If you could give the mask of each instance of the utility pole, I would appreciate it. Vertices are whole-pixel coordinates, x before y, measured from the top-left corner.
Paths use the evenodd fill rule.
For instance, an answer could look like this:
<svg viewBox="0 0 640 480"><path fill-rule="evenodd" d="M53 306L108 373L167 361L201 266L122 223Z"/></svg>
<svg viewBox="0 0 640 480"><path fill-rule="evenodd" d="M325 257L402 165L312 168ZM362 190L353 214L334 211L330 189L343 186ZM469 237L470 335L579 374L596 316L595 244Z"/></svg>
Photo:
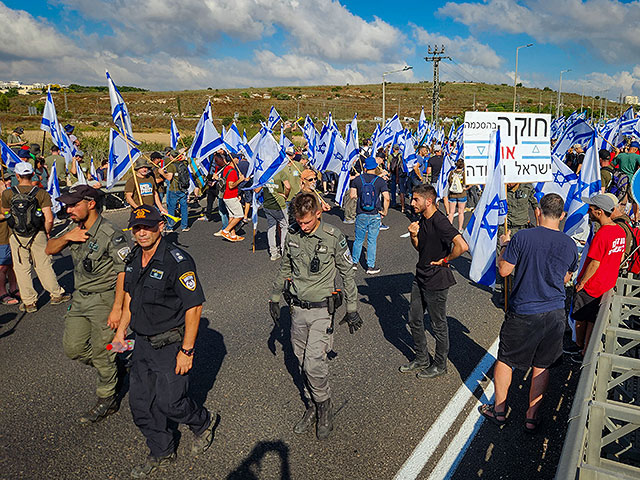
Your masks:
<svg viewBox="0 0 640 480"><path fill-rule="evenodd" d="M473 111L476 111L476 94L474 91L473 100Z"/></svg>
<svg viewBox="0 0 640 480"><path fill-rule="evenodd" d="M542 90L539 95L538 109L538 113L542 112L541 111L542 101Z"/></svg>
<svg viewBox="0 0 640 480"><path fill-rule="evenodd" d="M442 45L439 50L437 46L432 47L428 44L428 55L424 60L428 62L433 62L433 69L434 73L433 82L432 116L432 119L437 127L438 123L439 117L439 95L440 91L439 78L439 62L444 59L453 60L448 56L444 56L446 46Z"/></svg>

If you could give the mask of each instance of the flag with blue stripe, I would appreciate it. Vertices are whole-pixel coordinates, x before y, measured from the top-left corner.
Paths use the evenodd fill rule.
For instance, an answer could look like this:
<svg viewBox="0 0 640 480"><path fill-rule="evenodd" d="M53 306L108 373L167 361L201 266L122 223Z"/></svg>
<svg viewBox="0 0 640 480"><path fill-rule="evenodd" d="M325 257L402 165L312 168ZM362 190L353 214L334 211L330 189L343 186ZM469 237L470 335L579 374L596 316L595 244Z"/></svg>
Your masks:
<svg viewBox="0 0 640 480"><path fill-rule="evenodd" d="M188 152L189 158L196 159L198 168L208 173L209 162L208 157L216 151L223 147L223 140L214 125L212 119L211 104L209 100L197 125L193 142Z"/></svg>
<svg viewBox="0 0 640 480"><path fill-rule="evenodd" d="M13 150L11 150L5 142L0 139L0 155L2 159L2 163L11 170L13 170L16 164L22 161Z"/></svg>
<svg viewBox="0 0 640 480"><path fill-rule="evenodd" d="M48 180L47 191L51 198L52 206L52 210L54 214L61 210L62 206L61 202L57 201L57 198L61 196L59 182L57 172L56 162L54 160L52 167Z"/></svg>
<svg viewBox="0 0 640 480"><path fill-rule="evenodd" d="M133 136L131 120L126 104L124 100L112 79L108 71L106 71L107 82L108 84L111 107L112 118L114 123L121 133L125 134L131 141L137 144Z"/></svg>
<svg viewBox="0 0 640 480"><path fill-rule="evenodd" d="M444 158L444 162L439 174L436 186L437 199L442 199L446 195L449 182L449 175L455 170L457 162L462 157L463 147L464 146L460 145L455 156L448 152Z"/></svg>
<svg viewBox="0 0 640 480"><path fill-rule="evenodd" d="M260 132L260 136L254 149L254 168L253 173L254 183L250 188L255 189L263 186L276 174L287 165L287 158L285 152L275 140L268 129L262 128Z"/></svg>
<svg viewBox="0 0 640 480"><path fill-rule="evenodd" d="M351 123L347 125L345 153L341 163L338 185L336 191L335 201L342 207L344 198L349 188L350 182L350 170L357 159L359 154L357 118L357 114L355 114Z"/></svg>
<svg viewBox="0 0 640 480"><path fill-rule="evenodd" d="M244 151L244 143L242 138L235 124L232 123L229 128L224 131L223 135L223 139L224 143L228 150L232 153L239 153Z"/></svg>
<svg viewBox="0 0 640 480"><path fill-rule="evenodd" d="M469 274L471 281L494 288L496 280L496 247L499 226L505 221L507 213L507 204L505 187L503 179L503 165L500 152L500 130L492 132L489 150L492 154L488 161L488 171L486 187L479 201L463 234L465 239L469 245L472 260Z"/></svg>
<svg viewBox="0 0 640 480"><path fill-rule="evenodd" d="M567 210L569 203L569 197L572 187L576 184L578 177L569 167L556 156L551 156L551 171L553 179L552 181L544 182L540 182L535 185L535 195L539 202L544 194L555 193L561 196L565 201L565 210Z"/></svg>
<svg viewBox="0 0 640 480"><path fill-rule="evenodd" d="M273 130L276 125L281 119L281 117L277 111L274 106L272 106L269 113L269 117L267 121L267 126L269 129L273 131Z"/></svg>
<svg viewBox="0 0 640 480"><path fill-rule="evenodd" d="M140 150L127 141L127 139L116 130L110 128L110 138L107 177L107 189L111 189L115 183L121 179L141 154Z"/></svg>
<svg viewBox="0 0 640 480"><path fill-rule="evenodd" d="M60 150L60 152L65 159L66 166L70 165L76 152L76 149L63 129L58 121L55 107L49 87L47 94L47 98L43 112L40 129L51 134L52 141Z"/></svg>
<svg viewBox="0 0 640 480"><path fill-rule="evenodd" d="M588 197L600 192L601 184L600 168L598 150L599 152L599 139L593 131L590 144L586 152L582 167L579 173L577 182L571 189L569 196L568 212L564 228L564 233L571 236L582 232L586 233L586 229L588 229L588 205L584 203L583 198Z"/></svg>
<svg viewBox="0 0 640 480"><path fill-rule="evenodd" d="M552 150L551 155L557 157L560 161L564 161L565 156L568 149L577 143L583 144L590 140L594 132L594 128L588 124L584 119L577 119L573 124L566 128Z"/></svg>
<svg viewBox="0 0 640 480"><path fill-rule="evenodd" d="M170 131L170 144L172 149L176 150L178 146L178 142L180 138L180 135L177 127L173 118L171 118Z"/></svg>

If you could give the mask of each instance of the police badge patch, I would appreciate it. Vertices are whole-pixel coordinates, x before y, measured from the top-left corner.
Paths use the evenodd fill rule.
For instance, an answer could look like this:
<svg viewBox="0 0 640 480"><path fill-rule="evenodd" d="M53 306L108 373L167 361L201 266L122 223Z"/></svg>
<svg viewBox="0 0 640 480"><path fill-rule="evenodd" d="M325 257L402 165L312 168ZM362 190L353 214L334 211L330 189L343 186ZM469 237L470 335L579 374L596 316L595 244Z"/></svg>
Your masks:
<svg viewBox="0 0 640 480"><path fill-rule="evenodd" d="M196 287L196 277L194 272L190 271L181 275L179 278L180 283L186 288L191 291L195 291Z"/></svg>
<svg viewBox="0 0 640 480"><path fill-rule="evenodd" d="M128 246L122 248L117 251L117 255L118 255L120 259L124 261L129 254L130 253L130 249Z"/></svg>

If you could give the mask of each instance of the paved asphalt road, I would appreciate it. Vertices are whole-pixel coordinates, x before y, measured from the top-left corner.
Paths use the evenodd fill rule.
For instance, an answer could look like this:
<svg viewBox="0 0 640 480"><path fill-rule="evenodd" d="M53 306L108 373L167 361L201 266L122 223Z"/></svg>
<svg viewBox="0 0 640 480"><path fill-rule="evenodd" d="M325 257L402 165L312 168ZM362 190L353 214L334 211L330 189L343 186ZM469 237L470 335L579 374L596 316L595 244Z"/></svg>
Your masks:
<svg viewBox="0 0 640 480"><path fill-rule="evenodd" d="M491 293L470 283L466 278L470 261L468 257L452 262L458 284L450 289L448 307L451 348L448 375L429 381L398 373L398 366L412 357L412 343L407 324L408 300L417 255L406 238L400 238L409 223L406 217L393 210L385 221L391 228L380 233L377 250L381 274L368 277L361 268L356 275L359 292L358 307L365 326L352 336L344 325L336 330L334 351L338 352L330 367L335 404L340 408L330 441L319 442L311 432L297 437L291 427L304 411L296 381L300 382L287 336L273 331L266 304L278 262L270 262L266 249L265 220L261 218L256 253L251 253L250 230L246 241L235 245L211 235L220 224L196 221L190 232L172 236L195 258L207 298L197 344L192 386L196 399L220 416L213 447L199 459L188 457L192 434L183 427L177 462L157 478L248 479L391 479L498 336L503 314L491 302ZM133 424L126 395L119 412L97 425L79 426L75 417L93 405L95 376L91 368L65 358L61 344L66 306L50 306L46 292L41 297L37 314L24 315L12 307L0 307L0 478L103 479L128 477L131 468L148 454L141 434ZM485 422L455 474L456 479L552 478L560 451L571 397L578 371L565 364L554 372L550 399L544 407L545 432L531 439L520 432L528 383L523 387L515 375L509 424L501 430ZM468 403L419 476L426 479L473 404ZM73 283L70 258L57 256L54 265L64 287L71 291ZM343 225L333 210L324 218L353 239L353 225ZM120 210L105 215L118 225L124 227L128 214ZM432 352L433 339L428 335Z"/></svg>

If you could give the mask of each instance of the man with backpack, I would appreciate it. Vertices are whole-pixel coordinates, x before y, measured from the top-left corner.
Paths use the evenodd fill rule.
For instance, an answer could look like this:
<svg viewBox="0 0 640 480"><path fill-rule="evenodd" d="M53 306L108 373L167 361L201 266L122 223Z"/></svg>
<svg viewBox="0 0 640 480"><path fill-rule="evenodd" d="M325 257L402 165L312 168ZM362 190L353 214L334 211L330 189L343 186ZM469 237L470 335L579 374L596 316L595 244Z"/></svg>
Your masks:
<svg viewBox="0 0 640 480"><path fill-rule="evenodd" d="M601 169L602 193L610 193L616 196L618 202L626 203L626 197L629 186L629 178L625 173L618 169L614 169L611 165L611 157L609 151L605 149L601 149L599 152L599 158Z"/></svg>
<svg viewBox="0 0 640 480"><path fill-rule="evenodd" d="M188 220L188 192L190 181L190 177L185 156L174 150L168 153L164 160L168 167L158 169L158 172L161 177L169 181L169 186L167 194L167 210L170 215L174 215L178 204L180 208L180 227L183 232L189 231ZM176 223L173 219L168 218L168 228L173 229Z"/></svg>
<svg viewBox="0 0 640 480"><path fill-rule="evenodd" d="M357 267L366 235L368 235L367 242L367 274L376 274L381 270L375 266L377 238L380 230L381 220L387 213L389 206L390 198L386 182L375 174L377 163L376 158L370 157L364 161L364 173L351 182L350 193L351 198L357 199L355 229L355 238L353 246L353 253L354 271ZM382 195L382 203L380 199Z"/></svg>
<svg viewBox="0 0 640 480"><path fill-rule="evenodd" d="M1 202L2 212L12 232L9 239L16 276L22 302L19 309L28 313L33 313L37 311L38 292L33 287L32 274L34 270L45 290L50 293L52 305L64 303L71 298L59 284L53 270L51 257L45 253L45 249L49 233L53 225L53 218L51 198L46 191L32 184L31 180L34 173L33 166L25 161L15 165L15 174L18 180L18 185L6 190L2 193Z"/></svg>

